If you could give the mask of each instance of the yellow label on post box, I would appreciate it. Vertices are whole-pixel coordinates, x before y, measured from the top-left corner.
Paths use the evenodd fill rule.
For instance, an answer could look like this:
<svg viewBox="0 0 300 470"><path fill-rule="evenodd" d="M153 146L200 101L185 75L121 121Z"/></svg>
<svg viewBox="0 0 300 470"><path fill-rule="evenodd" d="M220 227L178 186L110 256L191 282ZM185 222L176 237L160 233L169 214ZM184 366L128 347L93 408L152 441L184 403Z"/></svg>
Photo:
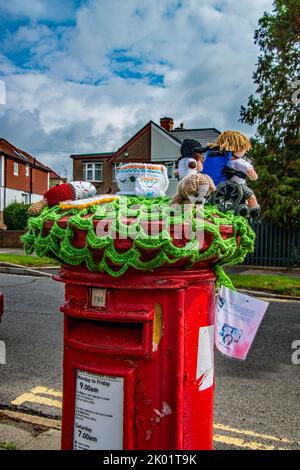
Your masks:
<svg viewBox="0 0 300 470"><path fill-rule="evenodd" d="M95 288L92 289L91 306L94 307L106 307L106 299L107 289Z"/></svg>

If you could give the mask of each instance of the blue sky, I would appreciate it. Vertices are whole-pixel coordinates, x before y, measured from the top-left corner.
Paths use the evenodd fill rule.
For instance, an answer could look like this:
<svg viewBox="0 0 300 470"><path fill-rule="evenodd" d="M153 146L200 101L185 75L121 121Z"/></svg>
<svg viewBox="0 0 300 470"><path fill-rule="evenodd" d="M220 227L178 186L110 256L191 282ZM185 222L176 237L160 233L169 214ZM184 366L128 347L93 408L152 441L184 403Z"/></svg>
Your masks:
<svg viewBox="0 0 300 470"><path fill-rule="evenodd" d="M50 0L0 0L0 79L5 82L7 92L5 105L0 106L1 135L59 171L67 170L70 176L71 163L67 157L72 153L110 151L116 149L141 126L151 119L157 122L164 115L173 116L176 125L183 121L186 127L215 127L221 129L238 128L250 135L256 130L238 124L239 110L253 90L252 76L259 51L253 43L253 33L263 12L272 8L272 0Z"/></svg>

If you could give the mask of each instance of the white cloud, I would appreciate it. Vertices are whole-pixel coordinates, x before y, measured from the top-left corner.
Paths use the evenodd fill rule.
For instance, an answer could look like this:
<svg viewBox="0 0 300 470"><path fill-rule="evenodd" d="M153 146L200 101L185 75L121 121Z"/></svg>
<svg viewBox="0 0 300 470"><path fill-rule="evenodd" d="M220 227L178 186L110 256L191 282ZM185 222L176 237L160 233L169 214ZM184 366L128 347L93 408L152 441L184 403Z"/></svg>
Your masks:
<svg viewBox="0 0 300 470"><path fill-rule="evenodd" d="M33 20L64 21L72 19L74 14L74 9L73 2L69 0L25 0L0 0L0 11L3 14L12 16L14 18L29 18Z"/></svg>
<svg viewBox="0 0 300 470"><path fill-rule="evenodd" d="M57 38L55 32L51 28L46 25L33 24L29 26L22 26L15 32L7 34L3 44L4 49L12 51L14 50L30 48L38 45L47 41L51 41L53 44L53 49L58 46Z"/></svg>
<svg viewBox="0 0 300 470"><path fill-rule="evenodd" d="M148 0L142 3L137 0L92 0L83 4L77 12L75 27L52 27L42 24L23 25L13 37L7 38L6 46L8 51L30 49L32 68L39 66L37 71L17 68L8 59L2 58L7 86L7 105L0 110L0 121L3 136L59 168L71 164L66 157L71 153L114 150L150 119L157 121L164 114L173 116L177 124L183 120L187 127L243 128L247 132L252 132L238 123L239 109L253 89L251 78L258 52L253 43L253 35L258 19L272 4L272 0L185 0L181 8L175 8L178 0ZM155 80L161 74L164 78L164 87L154 86ZM140 78L120 78L138 73ZM31 8L37 3L32 1Z"/></svg>

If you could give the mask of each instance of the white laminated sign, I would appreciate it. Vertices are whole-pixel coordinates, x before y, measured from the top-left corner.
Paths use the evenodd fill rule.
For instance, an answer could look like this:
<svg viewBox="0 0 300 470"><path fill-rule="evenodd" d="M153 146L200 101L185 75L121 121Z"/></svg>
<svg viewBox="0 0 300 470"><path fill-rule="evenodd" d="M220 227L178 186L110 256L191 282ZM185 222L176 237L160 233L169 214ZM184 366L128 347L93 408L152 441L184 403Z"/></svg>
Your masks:
<svg viewBox="0 0 300 470"><path fill-rule="evenodd" d="M241 293L234 291L222 286L219 293L217 303L215 337L215 343L216 347L220 352L229 357L238 359L245 360L256 335L258 329L268 307L269 303Z"/></svg>
<svg viewBox="0 0 300 470"><path fill-rule="evenodd" d="M196 379L199 387L199 391L205 390L213 385L214 381L214 325L203 327L199 328L198 347L197 364Z"/></svg>
<svg viewBox="0 0 300 470"><path fill-rule="evenodd" d="M118 377L91 374L77 369L74 429L73 450L123 450L123 417L124 395L124 378Z"/></svg>

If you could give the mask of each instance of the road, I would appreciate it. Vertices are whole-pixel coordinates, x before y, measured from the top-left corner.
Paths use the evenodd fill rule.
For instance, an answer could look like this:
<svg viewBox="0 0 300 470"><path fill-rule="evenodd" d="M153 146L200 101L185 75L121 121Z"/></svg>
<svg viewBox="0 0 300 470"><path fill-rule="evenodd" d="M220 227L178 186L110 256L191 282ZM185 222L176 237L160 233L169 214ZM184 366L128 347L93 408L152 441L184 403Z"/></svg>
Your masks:
<svg viewBox="0 0 300 470"><path fill-rule="evenodd" d="M215 440L215 449L300 449L300 434L299 430L300 410L300 365L293 365L291 361L292 350L291 345L294 340L300 339L300 302L272 302L246 362L230 360L217 353L216 360ZM0 365L0 406L36 413L57 418L61 417L62 361L62 347L63 319L59 309L64 297L64 286L47 278L6 275L0 274L0 289L5 293L5 306L6 314L0 327L0 339L6 343L7 353L7 365Z"/></svg>
<svg viewBox="0 0 300 470"><path fill-rule="evenodd" d="M61 391L62 383L61 371L62 367L63 317L59 310L64 298L64 287L61 283L55 282L51 279L25 276L0 274L0 290L4 292L5 301L5 315L0 326L0 339L6 343L6 365L0 365L0 405L10 406L12 401L36 387L40 386ZM31 410L53 417L60 417L60 409L55 406L46 406L42 403L34 403L27 400L17 406L24 410Z"/></svg>

